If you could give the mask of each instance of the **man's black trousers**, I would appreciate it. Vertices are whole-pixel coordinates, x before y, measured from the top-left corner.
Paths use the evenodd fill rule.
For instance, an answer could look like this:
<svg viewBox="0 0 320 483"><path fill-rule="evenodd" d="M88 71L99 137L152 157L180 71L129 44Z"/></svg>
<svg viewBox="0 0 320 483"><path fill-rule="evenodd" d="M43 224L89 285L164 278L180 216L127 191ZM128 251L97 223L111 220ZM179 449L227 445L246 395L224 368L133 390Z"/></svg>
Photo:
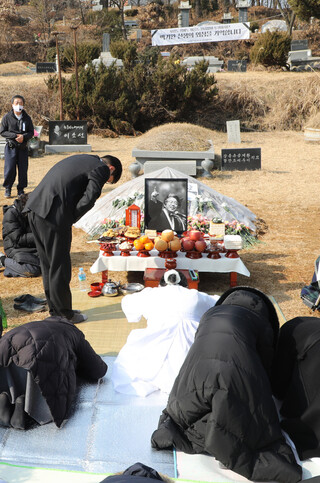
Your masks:
<svg viewBox="0 0 320 483"><path fill-rule="evenodd" d="M28 216L31 229L33 233L40 262L44 287L49 309L51 315L63 316L71 319L75 313L72 310L72 298L69 285L71 278L71 264L70 253L72 237L72 227L64 225L60 227L54 225L30 211Z"/></svg>
<svg viewBox="0 0 320 483"><path fill-rule="evenodd" d="M8 144L6 144L4 154L5 159L4 170L4 182L3 187L11 190L16 178L16 171L18 167L18 186L17 184L18 193L27 187L28 182L27 178L28 164L28 148L23 149L16 147L10 148Z"/></svg>

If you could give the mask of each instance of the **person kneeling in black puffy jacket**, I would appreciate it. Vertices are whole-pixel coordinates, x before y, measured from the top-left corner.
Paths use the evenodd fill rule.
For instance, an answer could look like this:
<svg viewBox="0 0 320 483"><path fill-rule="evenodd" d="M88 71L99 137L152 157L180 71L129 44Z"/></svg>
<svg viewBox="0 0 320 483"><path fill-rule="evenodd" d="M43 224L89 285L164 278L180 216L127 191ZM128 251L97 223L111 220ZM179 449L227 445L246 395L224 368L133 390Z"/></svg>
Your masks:
<svg viewBox="0 0 320 483"><path fill-rule="evenodd" d="M20 429L25 429L30 417L39 424L44 424L54 421L59 428L67 417L76 394L77 384L77 376L90 381L97 381L106 374L108 367L100 356L96 354L79 329L66 319L59 317L50 317L42 321L31 322L15 328L6 333L0 340L0 425Z"/></svg>
<svg viewBox="0 0 320 483"><path fill-rule="evenodd" d="M260 481L276 481L280 483L294 483L301 480L302 471L295 458L282 433L271 390L270 375L279 328L278 318L273 305L267 296L255 289L247 287L236 287L225 292L213 308L209 309L202 317L194 342L176 379L168 400L167 406L160 418L158 429L152 434L152 446L157 449L174 447L187 453L205 453L213 456L228 468L251 480Z"/></svg>
<svg viewBox="0 0 320 483"><path fill-rule="evenodd" d="M3 208L4 217L3 215L2 231L3 243L5 254L0 253L0 266L5 267L4 276L9 277L37 277L41 275L40 262L37 251L33 234L29 225L27 214L22 213L28 198L28 194L21 194L14 202L11 206L5 205Z"/></svg>

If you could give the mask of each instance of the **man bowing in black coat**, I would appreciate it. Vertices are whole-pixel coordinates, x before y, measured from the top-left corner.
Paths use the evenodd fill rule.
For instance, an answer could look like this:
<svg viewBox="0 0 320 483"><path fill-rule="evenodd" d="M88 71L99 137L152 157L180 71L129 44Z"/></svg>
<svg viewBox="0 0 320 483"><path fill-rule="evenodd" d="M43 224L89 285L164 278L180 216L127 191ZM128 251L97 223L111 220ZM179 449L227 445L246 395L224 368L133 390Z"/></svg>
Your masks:
<svg viewBox="0 0 320 483"><path fill-rule="evenodd" d="M77 311L72 310L72 299L69 285L71 278L71 265L70 252L72 237L72 225L91 209L100 195L103 185L108 182L114 184L121 178L122 166L118 158L108 155L101 158L95 155L80 154L66 158L52 167L37 187L30 195L26 207L29 212L29 221L35 240L38 253L40 260L44 287L49 309L51 315L65 317L74 323L82 322L88 318Z"/></svg>

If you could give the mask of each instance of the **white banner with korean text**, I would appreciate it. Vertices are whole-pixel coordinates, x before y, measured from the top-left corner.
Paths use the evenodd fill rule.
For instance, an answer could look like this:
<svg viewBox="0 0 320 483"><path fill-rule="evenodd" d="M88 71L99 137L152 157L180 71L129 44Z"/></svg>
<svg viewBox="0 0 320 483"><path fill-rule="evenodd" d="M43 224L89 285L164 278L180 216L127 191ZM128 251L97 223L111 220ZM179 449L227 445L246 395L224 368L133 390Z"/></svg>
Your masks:
<svg viewBox="0 0 320 483"><path fill-rule="evenodd" d="M158 46L195 43L208 42L214 42L240 40L245 40L250 38L249 23L235 23L231 24L224 24L178 28L151 30L152 40L152 46Z"/></svg>

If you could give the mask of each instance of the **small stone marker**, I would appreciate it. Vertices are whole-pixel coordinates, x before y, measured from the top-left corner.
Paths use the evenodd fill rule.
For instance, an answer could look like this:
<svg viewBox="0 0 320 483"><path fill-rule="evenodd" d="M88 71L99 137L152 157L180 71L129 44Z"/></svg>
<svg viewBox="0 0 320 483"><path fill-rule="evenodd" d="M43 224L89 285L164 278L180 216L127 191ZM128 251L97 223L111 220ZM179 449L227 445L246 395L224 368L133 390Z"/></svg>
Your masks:
<svg viewBox="0 0 320 483"><path fill-rule="evenodd" d="M55 62L37 62L36 65L36 73L53 73L57 71Z"/></svg>
<svg viewBox="0 0 320 483"><path fill-rule="evenodd" d="M293 40L291 43L291 51L307 50L308 48L308 39L301 39L299 40Z"/></svg>
<svg viewBox="0 0 320 483"><path fill-rule="evenodd" d="M222 171L226 171L239 170L243 171L246 170L256 170L261 169L261 148L241 148L237 149L221 149L221 159L222 163L221 167Z"/></svg>
<svg viewBox="0 0 320 483"><path fill-rule="evenodd" d="M239 120L235 120L233 121L227 121L226 123L227 127L228 143L241 144L240 126L240 122Z"/></svg>
<svg viewBox="0 0 320 483"><path fill-rule="evenodd" d="M246 72L247 68L247 61L245 60L228 60L227 66L227 70L233 72Z"/></svg>
<svg viewBox="0 0 320 483"><path fill-rule="evenodd" d="M102 52L109 52L110 50L110 34L108 33L103 33L102 46Z"/></svg>

